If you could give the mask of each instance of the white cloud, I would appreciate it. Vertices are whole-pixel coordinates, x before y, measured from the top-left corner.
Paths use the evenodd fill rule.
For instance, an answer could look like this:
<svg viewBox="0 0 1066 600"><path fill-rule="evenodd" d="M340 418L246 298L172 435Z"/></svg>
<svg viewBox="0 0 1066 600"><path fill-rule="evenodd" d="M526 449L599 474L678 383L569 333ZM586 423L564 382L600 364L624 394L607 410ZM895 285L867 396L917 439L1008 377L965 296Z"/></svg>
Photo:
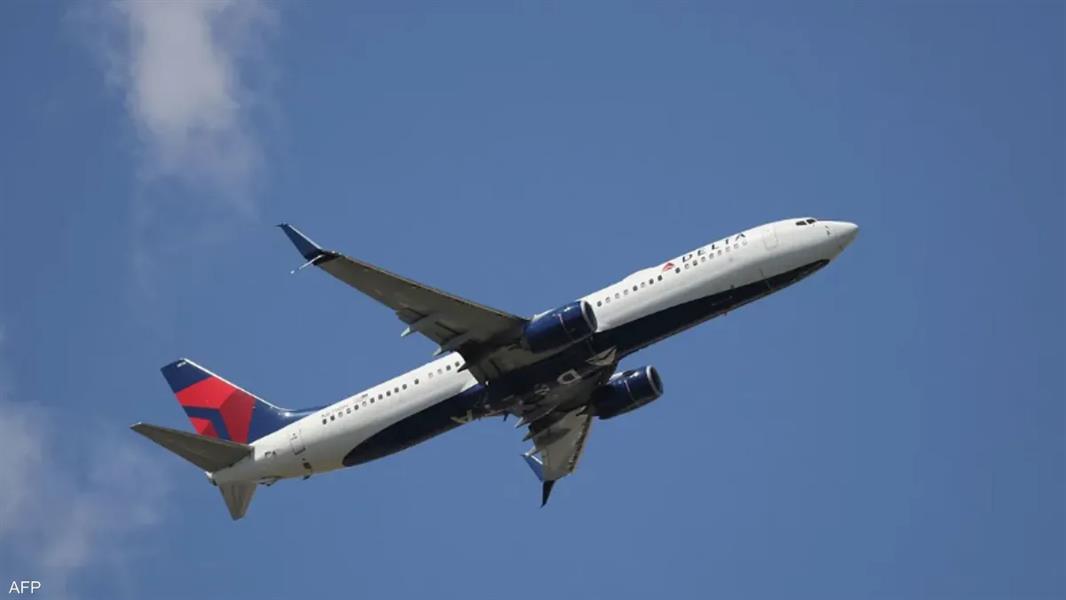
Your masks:
<svg viewBox="0 0 1066 600"><path fill-rule="evenodd" d="M0 495L0 541L4 540L10 532L20 524L20 517L32 502L31 491L35 486L35 480L42 467L44 454L40 442L33 438L31 412L20 407L11 407L16 410L7 410L9 403L0 398L0 481L4 482L4 493Z"/></svg>
<svg viewBox="0 0 1066 600"><path fill-rule="evenodd" d="M128 112L144 146L143 173L150 181L173 178L217 194L239 210L251 211L253 186L263 156L252 123L255 113L265 106L263 38L269 35L277 18L269 6L252 0L185 0L177 1L114 2L106 6L105 54L111 79L123 92Z"/></svg>
<svg viewBox="0 0 1066 600"><path fill-rule="evenodd" d="M35 579L43 581L48 597L69 597L72 578L79 575L107 576L110 580L126 578L136 561L140 544L162 517L169 489L168 466L158 461L126 431L71 423L58 411L33 402L15 399L14 387L0 367L0 493L0 581Z"/></svg>

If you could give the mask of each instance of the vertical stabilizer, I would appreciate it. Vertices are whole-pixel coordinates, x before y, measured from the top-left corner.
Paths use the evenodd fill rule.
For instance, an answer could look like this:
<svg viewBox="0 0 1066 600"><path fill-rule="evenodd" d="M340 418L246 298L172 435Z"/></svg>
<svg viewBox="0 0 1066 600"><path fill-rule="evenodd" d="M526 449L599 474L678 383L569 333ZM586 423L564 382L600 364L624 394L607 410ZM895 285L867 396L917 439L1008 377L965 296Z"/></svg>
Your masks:
<svg viewBox="0 0 1066 600"><path fill-rule="evenodd" d="M303 417L311 411L297 411L281 408L267 402L188 359L181 359L165 366L161 369L164 376L197 433L201 435L246 444L275 431Z"/></svg>

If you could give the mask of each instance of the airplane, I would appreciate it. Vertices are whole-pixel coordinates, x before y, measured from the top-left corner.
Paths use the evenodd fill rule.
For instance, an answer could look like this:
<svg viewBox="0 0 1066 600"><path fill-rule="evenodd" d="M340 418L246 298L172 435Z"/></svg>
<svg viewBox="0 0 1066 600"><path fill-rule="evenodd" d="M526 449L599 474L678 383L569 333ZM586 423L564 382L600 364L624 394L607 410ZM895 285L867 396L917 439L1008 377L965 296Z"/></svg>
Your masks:
<svg viewBox="0 0 1066 600"><path fill-rule="evenodd" d="M858 227L853 223L805 217L772 222L728 236L677 257L637 271L604 288L553 309L525 318L472 302L330 250L325 250L290 224L278 225L306 261L296 271L313 266L389 307L406 326L401 335L421 334L438 344L434 360L328 405L298 410L277 407L190 360L182 358L160 369L197 433L139 422L130 428L202 469L210 482L219 488L232 519L244 517L257 486L355 466L395 453L474 420L495 416L514 417L532 446L522 456L541 483L541 506L545 506L556 482L574 472L594 420L609 420L646 405L663 395L663 379L653 366L618 370L619 362L645 347L798 282L832 262L857 236Z"/></svg>

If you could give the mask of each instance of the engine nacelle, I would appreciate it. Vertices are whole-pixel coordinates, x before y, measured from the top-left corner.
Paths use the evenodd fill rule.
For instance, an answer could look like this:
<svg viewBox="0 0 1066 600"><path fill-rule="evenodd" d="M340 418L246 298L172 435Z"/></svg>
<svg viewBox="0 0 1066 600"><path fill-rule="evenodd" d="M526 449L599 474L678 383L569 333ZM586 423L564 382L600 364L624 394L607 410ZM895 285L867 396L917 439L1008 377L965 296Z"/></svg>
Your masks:
<svg viewBox="0 0 1066 600"><path fill-rule="evenodd" d="M594 392L591 404L592 413L603 419L609 419L636 409L658 399L663 393L662 381L656 369L650 365L642 368L617 373L611 377L609 381Z"/></svg>
<svg viewBox="0 0 1066 600"><path fill-rule="evenodd" d="M596 331L597 321L590 304L584 301L575 301L536 317L526 325L523 337L523 342L527 348L536 353L554 350L579 342L589 337Z"/></svg>

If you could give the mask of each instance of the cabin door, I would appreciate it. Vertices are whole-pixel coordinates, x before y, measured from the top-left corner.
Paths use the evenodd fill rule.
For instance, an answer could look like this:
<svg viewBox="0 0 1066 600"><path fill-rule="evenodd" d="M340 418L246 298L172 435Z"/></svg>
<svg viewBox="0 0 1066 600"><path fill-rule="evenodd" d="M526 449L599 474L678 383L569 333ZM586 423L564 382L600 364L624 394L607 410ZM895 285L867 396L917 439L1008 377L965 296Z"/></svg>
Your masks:
<svg viewBox="0 0 1066 600"><path fill-rule="evenodd" d="M763 230L763 242L766 249L771 250L778 246L778 239L773 225L766 225Z"/></svg>
<svg viewBox="0 0 1066 600"><path fill-rule="evenodd" d="M300 434L300 427L293 427L289 435L289 443L294 455L299 455L305 451L306 447Z"/></svg>

